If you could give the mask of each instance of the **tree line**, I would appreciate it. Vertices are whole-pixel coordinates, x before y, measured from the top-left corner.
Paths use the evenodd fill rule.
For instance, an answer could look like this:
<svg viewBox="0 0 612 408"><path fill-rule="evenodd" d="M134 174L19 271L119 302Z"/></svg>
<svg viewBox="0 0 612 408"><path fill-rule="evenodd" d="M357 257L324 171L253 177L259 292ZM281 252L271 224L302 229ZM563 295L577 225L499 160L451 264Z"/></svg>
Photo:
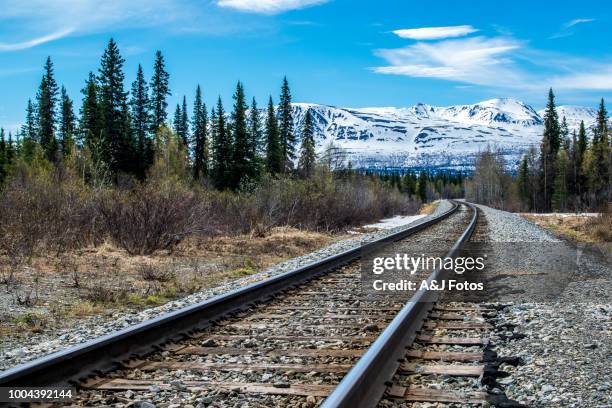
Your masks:
<svg viewBox="0 0 612 408"><path fill-rule="evenodd" d="M581 211L587 209L602 209L611 199L611 184L610 180L612 161L607 109L602 98L597 111L595 125L589 131L582 120L578 130L574 130L570 133L565 116L560 119L556 107L554 91L550 88L544 116L544 129L539 149L532 147L522 158L518 166L517 176L513 176L508 170L506 164L499 153L489 149L481 153L475 163L475 170L466 187L468 198L481 203L508 210L545 212L556 211Z"/></svg>
<svg viewBox="0 0 612 408"><path fill-rule="evenodd" d="M184 95L181 104L177 104L172 120L168 119L169 74L161 51L156 52L151 80L147 81L142 66L138 65L136 77L128 92L125 88L124 60L115 41L111 37L101 59L97 73L90 72L83 88L81 105L78 115L65 87L57 84L51 57L47 58L38 90L34 99L28 100L24 123L16 136L6 135L3 129L0 133L0 184L10 174L12 166L19 160L31 165L76 166L83 177L91 184L118 183L125 178L146 179L158 154L162 154L169 142L176 142L175 156L189 167L190 178L199 183L210 183L220 190L235 190L246 184L256 181L264 174L298 176L306 179L313 175L316 160L313 119L310 111L306 111L300 135L301 143L298 151L296 130L293 126L290 88L286 76L283 80L278 107L270 96L264 121L260 116L260 110L254 97L248 106L243 84L238 81L233 97L233 110L227 114L220 96L210 111L203 101L203 93L200 85L196 87L191 110Z"/></svg>
<svg viewBox="0 0 612 408"><path fill-rule="evenodd" d="M565 116L560 120L556 109L555 96L552 89L550 89L544 117L544 131L539 153L534 148L524 156L519 165L517 182L520 199L526 209L545 212L554 211L579 210L590 208L594 209L599 208L611 200L610 178L611 170L611 150L607 111L602 97L597 112L595 124L589 138L583 121L581 121L578 132L574 131L570 134Z"/></svg>

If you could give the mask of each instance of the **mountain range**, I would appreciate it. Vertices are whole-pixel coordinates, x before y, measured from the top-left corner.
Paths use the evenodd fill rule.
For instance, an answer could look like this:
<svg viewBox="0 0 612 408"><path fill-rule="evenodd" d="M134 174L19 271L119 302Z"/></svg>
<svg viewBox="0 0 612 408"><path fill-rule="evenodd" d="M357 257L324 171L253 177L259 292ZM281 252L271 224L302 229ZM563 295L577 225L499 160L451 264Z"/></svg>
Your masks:
<svg viewBox="0 0 612 408"><path fill-rule="evenodd" d="M443 107L420 104L404 108L382 107L352 109L317 104L293 103L294 124L298 138L306 110L310 110L315 126L315 139L318 153L323 152L331 143L343 149L353 168L372 169L426 168L433 169L471 169L478 153L489 146L500 151L509 168L516 168L523 154L532 146L538 147L542 139L544 111L536 111L531 106L514 99L505 98L487 100L474 104ZM558 106L557 111L560 119L565 116L570 132L577 130L582 119L588 129L595 124L596 109L577 106Z"/></svg>

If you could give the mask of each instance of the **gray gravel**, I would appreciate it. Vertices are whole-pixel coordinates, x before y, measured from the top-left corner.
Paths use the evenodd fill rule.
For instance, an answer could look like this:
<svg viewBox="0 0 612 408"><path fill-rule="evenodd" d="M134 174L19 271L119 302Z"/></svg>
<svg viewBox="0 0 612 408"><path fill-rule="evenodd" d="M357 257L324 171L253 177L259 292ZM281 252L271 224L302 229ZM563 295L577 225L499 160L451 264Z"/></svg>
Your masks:
<svg viewBox="0 0 612 408"><path fill-rule="evenodd" d="M517 325L515 331L527 335L523 339L500 343L496 350L500 356L520 356L526 364L516 367L503 366L503 370L510 372L511 376L501 381L505 386L507 396L531 407L610 407L612 403L612 387L609 375L609 369L612 356L610 348L612 341L611 322L612 310L610 299L612 292L610 261L592 257L587 251L579 257L578 267L571 279L554 298L544 301L535 301L537 286L530 286L529 281L514 277L503 281L506 286L517 291L514 295L504 298L510 305L498 315L498 325L508 323ZM577 250L573 245L557 239L546 231L517 215L481 206L488 225L490 241L500 243L515 242L556 242L569 253ZM521 245L521 252L513 255L521 258L546 260L542 244ZM495 259L495 267L499 270L512 271L516 261L512 254L506 253L506 259ZM539 278L540 285L548 285L551 278Z"/></svg>
<svg viewBox="0 0 612 408"><path fill-rule="evenodd" d="M72 329L42 333L28 338L16 340L13 347L0 350L0 370L5 370L14 366L71 346L82 343L175 310L200 302L218 295L293 269L341 252L358 247L364 243L378 239L392 234L424 221L450 208L451 204L447 201L442 201L431 216L419 219L410 224L391 229L357 235L353 238L337 242L321 249L303 256L297 257L276 265L262 272L228 282L219 286L194 293L186 297L169 302L161 306L144 310L139 312L116 312L109 316L95 316L81 320L78 326Z"/></svg>

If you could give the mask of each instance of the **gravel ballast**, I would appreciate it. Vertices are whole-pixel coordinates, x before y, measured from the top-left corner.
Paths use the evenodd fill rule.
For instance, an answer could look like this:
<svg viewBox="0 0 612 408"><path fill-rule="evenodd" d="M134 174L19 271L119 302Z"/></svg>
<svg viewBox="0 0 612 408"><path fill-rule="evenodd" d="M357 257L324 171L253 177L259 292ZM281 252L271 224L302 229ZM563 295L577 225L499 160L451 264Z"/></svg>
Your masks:
<svg viewBox="0 0 612 408"><path fill-rule="evenodd" d="M523 294L505 297L504 302L509 305L498 316L498 326L506 324L515 325L514 333L522 333L526 337L499 343L496 350L501 356L519 356L525 364L515 367L502 365L502 370L510 372L510 377L500 380L508 397L531 407L609 407L612 403L612 391L609 370L612 360L610 347L612 340L610 325L612 310L609 300L612 292L610 265L607 261L584 252L579 258L578 267L574 277L555 298L547 301L529 301L533 294L518 277L515 281L507 280L506 284L520 290ZM540 243L555 243L566 248L569 253L577 250L574 244L561 241L548 232L515 214L479 206L487 221L488 235L492 248L496 248L497 243L515 243L528 242L533 244L521 246L523 252L516 255L524 258L545 257ZM496 268L512 268L512 262L496 259Z"/></svg>
<svg viewBox="0 0 612 408"><path fill-rule="evenodd" d="M0 370L4 370L62 349L85 342L178 309L195 304L221 294L296 268L347 250L358 247L364 243L378 239L398 232L416 223L420 223L449 209L451 205L448 201L441 201L432 215L405 225L390 229L361 234L349 239L339 241L314 252L278 264L264 271L242 278L230 281L222 285L197 292L183 298L172 301L160 306L139 311L127 312L116 312L108 316L94 316L80 320L77 327L67 330L43 332L25 339L16 340L0 351Z"/></svg>

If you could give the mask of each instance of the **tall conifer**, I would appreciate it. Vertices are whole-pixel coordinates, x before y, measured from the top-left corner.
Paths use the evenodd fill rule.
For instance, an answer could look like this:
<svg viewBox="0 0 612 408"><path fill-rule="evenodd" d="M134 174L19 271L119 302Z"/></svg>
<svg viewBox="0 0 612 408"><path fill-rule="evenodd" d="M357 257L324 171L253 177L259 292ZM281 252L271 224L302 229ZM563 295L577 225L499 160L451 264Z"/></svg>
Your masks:
<svg viewBox="0 0 612 408"><path fill-rule="evenodd" d="M310 178L314 174L316 157L315 151L314 130L314 126L309 108L307 109L304 118L301 136L301 140L300 155L298 165L298 172L302 178Z"/></svg>
<svg viewBox="0 0 612 408"><path fill-rule="evenodd" d="M267 112L266 127L266 169L270 174L277 174L283 171L283 155L281 146L277 119L275 114L275 110L272 98L270 95Z"/></svg>
<svg viewBox="0 0 612 408"><path fill-rule="evenodd" d="M166 69L164 58L160 50L156 52L153 71L153 75L150 83L151 91L152 119L152 132L155 134L161 125L164 124L167 118L167 97L171 95L169 88L169 75Z"/></svg>
<svg viewBox="0 0 612 408"><path fill-rule="evenodd" d="M293 126L293 122L291 100L291 95L289 85L286 77L284 77L281 92L278 110L279 130L279 134L283 163L283 172L290 172L293 167L293 161L295 158L295 138Z"/></svg>

